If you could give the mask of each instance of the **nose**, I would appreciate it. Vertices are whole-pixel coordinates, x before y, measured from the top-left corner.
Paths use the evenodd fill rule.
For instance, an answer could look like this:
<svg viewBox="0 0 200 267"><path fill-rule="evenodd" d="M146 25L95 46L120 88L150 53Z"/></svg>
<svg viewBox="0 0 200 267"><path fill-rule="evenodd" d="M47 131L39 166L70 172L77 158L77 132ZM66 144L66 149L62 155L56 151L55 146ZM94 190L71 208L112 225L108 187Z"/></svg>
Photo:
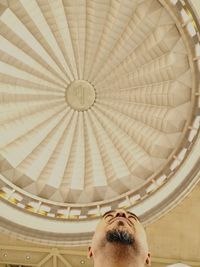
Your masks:
<svg viewBox="0 0 200 267"><path fill-rule="evenodd" d="M127 215L125 211L121 210L120 211L116 211L115 216L116 217L122 217L127 218Z"/></svg>

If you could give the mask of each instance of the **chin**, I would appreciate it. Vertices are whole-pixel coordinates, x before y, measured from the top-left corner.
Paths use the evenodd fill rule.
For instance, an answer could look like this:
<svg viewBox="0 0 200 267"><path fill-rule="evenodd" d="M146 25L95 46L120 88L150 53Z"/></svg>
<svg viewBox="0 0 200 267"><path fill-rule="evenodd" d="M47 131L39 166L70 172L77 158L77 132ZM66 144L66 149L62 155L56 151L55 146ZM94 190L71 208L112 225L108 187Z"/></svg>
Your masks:
<svg viewBox="0 0 200 267"><path fill-rule="evenodd" d="M115 244L132 245L135 243L135 240L133 235L125 228L121 226L120 227L116 227L110 230L106 233L106 238L109 243Z"/></svg>

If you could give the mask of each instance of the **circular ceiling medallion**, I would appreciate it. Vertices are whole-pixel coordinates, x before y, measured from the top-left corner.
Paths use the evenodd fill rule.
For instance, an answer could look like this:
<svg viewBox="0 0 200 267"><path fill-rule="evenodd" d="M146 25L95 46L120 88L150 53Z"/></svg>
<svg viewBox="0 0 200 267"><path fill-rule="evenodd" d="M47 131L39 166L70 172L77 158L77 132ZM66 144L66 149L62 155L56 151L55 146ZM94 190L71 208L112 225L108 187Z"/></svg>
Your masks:
<svg viewBox="0 0 200 267"><path fill-rule="evenodd" d="M0 137L0 195L2 200L18 208L12 213L24 211L23 216L32 216L42 221L37 227L43 232L42 219L56 225L63 222L72 223L74 219L80 223L76 232L84 231L83 223L89 219L96 218L107 210L119 207L133 209L147 223L153 220L180 200L192 187L197 181L200 110L199 74L200 64L199 24L188 1L178 0L96 1L88 0L74 1L70 0L36 1L36 0L7 1L0 5Z"/></svg>
<svg viewBox="0 0 200 267"><path fill-rule="evenodd" d="M89 83L87 81L81 80L75 80L67 87L66 92L66 100L69 106L71 106L74 110L81 111L87 110L94 104L95 98L95 90L93 86Z"/></svg>

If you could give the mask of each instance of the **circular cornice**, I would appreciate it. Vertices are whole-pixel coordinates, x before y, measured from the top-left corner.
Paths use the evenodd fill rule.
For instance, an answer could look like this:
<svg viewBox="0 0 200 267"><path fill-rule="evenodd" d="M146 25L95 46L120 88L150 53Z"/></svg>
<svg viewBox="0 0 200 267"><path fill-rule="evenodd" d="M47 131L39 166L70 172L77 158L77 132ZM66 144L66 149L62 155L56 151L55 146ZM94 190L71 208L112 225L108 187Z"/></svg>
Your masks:
<svg viewBox="0 0 200 267"><path fill-rule="evenodd" d="M2 137L0 151L0 179L2 204L19 216L24 237L27 229L32 229L32 237L45 231L45 225L59 225L72 226L75 221L79 228L74 230L73 237L63 230L68 238L65 244L77 244L76 236L82 234L82 243L89 241L97 219L105 211L119 207L130 209L137 213L145 224L150 223L173 207L187 195L198 181L200 102L199 98L200 92L199 80L200 56L199 24L188 1L177 1L154 0L139 2L127 2L122 5L99 2L97 6L92 2L86 6L77 7L73 1L54 1L44 6L37 1L8 2L9 4L1 7L1 30L2 34L0 48L1 80L0 93L2 109L0 133ZM2 220L2 230L12 218L10 214L4 214ZM31 224L23 225L33 217L40 222L37 229ZM89 219L92 224L91 231L86 230L86 224ZM97 7L99 15L95 24L94 15ZM46 233L47 239L52 240L50 232ZM76 12L82 14L79 22Z"/></svg>

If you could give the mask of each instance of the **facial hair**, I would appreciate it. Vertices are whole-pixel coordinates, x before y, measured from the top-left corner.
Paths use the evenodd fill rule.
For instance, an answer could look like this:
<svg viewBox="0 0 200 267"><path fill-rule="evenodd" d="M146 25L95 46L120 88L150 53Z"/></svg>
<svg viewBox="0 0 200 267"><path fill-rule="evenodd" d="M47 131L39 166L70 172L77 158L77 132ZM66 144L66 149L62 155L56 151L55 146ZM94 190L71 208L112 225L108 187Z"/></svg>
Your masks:
<svg viewBox="0 0 200 267"><path fill-rule="evenodd" d="M129 233L125 231L116 229L115 229L108 231L106 234L106 240L111 243L115 243L114 242L119 244L130 245L134 245L135 241L133 235L132 235Z"/></svg>

